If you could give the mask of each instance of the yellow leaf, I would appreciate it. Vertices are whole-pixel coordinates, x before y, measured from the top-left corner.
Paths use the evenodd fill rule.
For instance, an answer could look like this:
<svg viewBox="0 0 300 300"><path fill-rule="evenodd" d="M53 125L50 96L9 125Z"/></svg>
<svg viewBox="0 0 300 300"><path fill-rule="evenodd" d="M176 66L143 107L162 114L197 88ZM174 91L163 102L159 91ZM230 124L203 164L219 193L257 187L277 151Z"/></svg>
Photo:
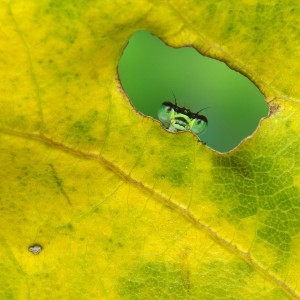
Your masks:
<svg viewBox="0 0 300 300"><path fill-rule="evenodd" d="M283 2L269 1L267 5L255 0L233 1L95 1L17 1L0 2L0 70L1 74L0 113L0 183L0 299L240 299L300 299L300 279L299 124L299 104L300 86L295 83L299 75L299 7L296 1ZM169 134L155 120L137 114L122 91L118 80L117 64L130 36L139 29L146 29L173 46L193 45L201 52L224 61L253 80L264 93L271 109L271 115L262 121L256 133L233 152L222 155L202 145L191 133Z"/></svg>

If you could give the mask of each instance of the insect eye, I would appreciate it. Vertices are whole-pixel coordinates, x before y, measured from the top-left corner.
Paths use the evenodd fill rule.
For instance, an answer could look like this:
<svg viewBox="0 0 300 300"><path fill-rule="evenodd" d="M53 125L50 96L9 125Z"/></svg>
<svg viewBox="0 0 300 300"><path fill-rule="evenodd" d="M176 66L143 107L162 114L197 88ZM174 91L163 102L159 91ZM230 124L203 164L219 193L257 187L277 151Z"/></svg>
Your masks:
<svg viewBox="0 0 300 300"><path fill-rule="evenodd" d="M170 112L173 107L173 104L169 102L165 102L162 104L162 108L167 112Z"/></svg>
<svg viewBox="0 0 300 300"><path fill-rule="evenodd" d="M206 117L202 115L197 115L195 119L195 121L191 129L194 133L198 135L204 132L207 127L208 121Z"/></svg>
<svg viewBox="0 0 300 300"><path fill-rule="evenodd" d="M201 115L202 116L198 116L196 119L196 123L199 124L202 122L206 123L207 125L208 121L206 117Z"/></svg>
<svg viewBox="0 0 300 300"><path fill-rule="evenodd" d="M162 103L158 112L158 118L161 122L165 128L169 128L171 119L172 111L172 110L174 106L171 102L166 102Z"/></svg>

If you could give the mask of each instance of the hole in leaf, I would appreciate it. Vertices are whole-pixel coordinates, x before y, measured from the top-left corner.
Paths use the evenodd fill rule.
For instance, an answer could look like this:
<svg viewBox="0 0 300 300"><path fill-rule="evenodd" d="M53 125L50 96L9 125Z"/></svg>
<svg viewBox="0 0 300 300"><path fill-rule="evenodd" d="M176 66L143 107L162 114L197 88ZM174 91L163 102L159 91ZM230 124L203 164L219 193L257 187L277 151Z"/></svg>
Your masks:
<svg viewBox="0 0 300 300"><path fill-rule="evenodd" d="M28 247L28 249L29 251L36 255L40 253L42 250L43 249L41 245L37 244L35 244Z"/></svg>
<svg viewBox="0 0 300 300"><path fill-rule="evenodd" d="M139 31L132 36L120 60L118 68L120 81L125 91L135 108L143 114L158 120L158 112L163 102L169 102L175 106L175 96L178 109L172 112L172 116L167 114L160 118L166 127L172 131L189 128L204 142L213 149L222 152L230 151L235 147L246 137L252 134L256 129L261 118L268 115L268 107L263 95L249 79L240 73L229 68L225 63L202 55L192 47L176 48L169 47L158 38L146 31ZM206 117L208 121L207 129L198 131L191 128L195 125L193 120L198 116L194 114L203 109L205 109L197 114ZM188 111L180 110L187 107ZM163 105L162 109L167 109Z"/></svg>

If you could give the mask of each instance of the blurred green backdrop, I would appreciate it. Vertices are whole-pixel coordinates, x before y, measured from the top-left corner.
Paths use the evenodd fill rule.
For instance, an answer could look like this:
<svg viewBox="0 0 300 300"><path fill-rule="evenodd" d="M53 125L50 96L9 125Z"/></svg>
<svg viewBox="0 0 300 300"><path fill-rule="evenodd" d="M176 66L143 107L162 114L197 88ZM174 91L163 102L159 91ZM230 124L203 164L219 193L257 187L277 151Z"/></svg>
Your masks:
<svg viewBox="0 0 300 300"><path fill-rule="evenodd" d="M157 113L162 101L173 101L173 91L177 99L178 106L188 108L194 112L206 107L210 107L200 112L208 118L208 129L199 137L210 147L221 152L227 152L235 147L246 137L253 133L262 117L268 115L268 107L263 96L255 85L246 77L230 68L222 62L201 55L193 47L188 47L176 49L166 45L158 38L146 31L140 31L133 35L124 51L118 66L119 77L123 87L130 100L137 110L146 115L158 119Z"/></svg>

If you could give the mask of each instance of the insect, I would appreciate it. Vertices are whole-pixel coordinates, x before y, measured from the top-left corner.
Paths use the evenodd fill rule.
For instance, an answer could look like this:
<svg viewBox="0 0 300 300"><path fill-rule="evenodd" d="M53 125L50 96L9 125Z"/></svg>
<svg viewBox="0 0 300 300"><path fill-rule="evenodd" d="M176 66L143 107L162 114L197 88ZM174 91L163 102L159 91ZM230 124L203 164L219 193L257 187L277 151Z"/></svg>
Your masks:
<svg viewBox="0 0 300 300"><path fill-rule="evenodd" d="M158 117L163 126L170 132L174 132L191 131L198 135L204 132L207 127L208 123L207 118L203 115L199 114L203 109L195 113L191 112L189 109L182 107L178 107L176 99L174 93L175 105L171 102L167 101L162 103L158 112Z"/></svg>

